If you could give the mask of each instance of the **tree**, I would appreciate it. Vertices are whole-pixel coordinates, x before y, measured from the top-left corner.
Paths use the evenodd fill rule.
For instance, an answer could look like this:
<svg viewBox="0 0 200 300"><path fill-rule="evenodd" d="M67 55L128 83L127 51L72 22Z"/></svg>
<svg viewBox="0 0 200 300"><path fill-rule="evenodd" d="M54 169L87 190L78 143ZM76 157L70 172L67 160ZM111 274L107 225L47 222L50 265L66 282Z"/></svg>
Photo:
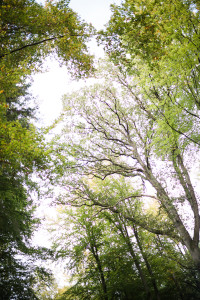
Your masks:
<svg viewBox="0 0 200 300"><path fill-rule="evenodd" d="M156 148L161 153L164 147L164 160L167 148L163 146L168 144L172 155L169 159L172 163L178 178L179 184L184 191L189 204L192 208L194 219L194 226L192 247L190 252L199 252L198 248L199 240L199 217L198 198L192 185L189 173L185 164L187 158L189 147L193 152L195 146L199 147L199 137L197 129L199 125L199 105L198 101L199 87L199 57L198 53L199 43L199 6L197 1L178 1L174 2L164 1L156 1L156 5L153 1L137 2L126 1L119 7L113 5L113 14L107 27L106 48L112 60L120 65L122 69L133 75L134 81L139 83L139 91L134 90L134 95L138 96L142 91L142 98L138 97L137 101L143 111L147 114L154 124L158 124L157 131L160 146ZM199 254L192 254L194 261ZM184 244L189 244L185 240ZM178 13L181 12L181 18ZM156 112L157 117L153 112ZM175 214L173 218L175 221Z"/></svg>
<svg viewBox="0 0 200 300"><path fill-rule="evenodd" d="M1 62L1 67L6 70L1 70L4 75L9 64L11 68L20 68L25 73L35 67L39 66L41 59L52 53L56 52L57 56L66 64L70 63L75 69L71 71L77 74L82 75L91 70L91 57L87 52L86 42L88 38L89 33L91 33L90 28L86 23L80 21L79 17L68 6L68 1L64 0L54 2L50 1L46 2L45 6L40 5L34 1L24 0L17 1L13 0L6 0L0 2L1 16L0 56Z"/></svg>
<svg viewBox="0 0 200 300"><path fill-rule="evenodd" d="M83 295L80 297L89 297L108 300L107 290L107 286L104 271L104 266L102 265L101 252L103 233L102 231L104 226L92 220L91 213L92 212L82 209L77 212L72 211L70 212L64 211L65 215L61 219L61 223L65 223L65 227L61 235L63 236L56 237L58 247L61 248L61 255L70 260L69 265L77 282L74 287L65 292L71 295ZM61 246L59 241L64 237L65 236ZM68 226L72 228L69 233ZM68 230L69 234L66 234Z"/></svg>
<svg viewBox="0 0 200 300"><path fill-rule="evenodd" d="M53 228L57 252L57 256L63 259L61 263L66 265L67 270L72 272L72 280L77 282L71 287L66 288L62 294L57 299L90 298L100 299L104 296L98 293L99 289L97 285L101 282L97 275L102 273L106 284L107 299L170 299L194 299L198 298L198 284L195 278L197 274L192 274L191 270L187 269L188 259L177 246L177 240L151 233L135 225L136 214L143 215L144 205L137 199L132 199L125 197L125 193L128 187L122 179L118 178L103 181L99 180L92 180L73 189L68 197L63 197L62 206L59 210L59 216ZM74 207L71 210L64 206L64 199L71 202ZM124 195L123 200L121 199L119 207L119 195ZM126 218L129 211L129 220ZM154 206L153 210L155 214L156 209ZM49 229L52 230L52 223Z"/></svg>
<svg viewBox="0 0 200 300"><path fill-rule="evenodd" d="M66 63L70 69L77 77L87 75L92 69L92 58L88 53L86 43L92 28L82 21L68 6L68 1L63 0L53 2L48 0L44 7L31 0L2 0L0 4L0 146L0 239L1 243L0 250L0 267L1 279L0 292L2 299L37 299L37 294L33 288L38 285L36 281L48 282L49 277L46 271L36 266L35 261L49 257L50 253L46 249L34 248L31 244L31 238L33 233L40 221L34 217L35 202L32 197L33 193L38 194L39 190L38 186L33 178L37 176L45 178L49 175L47 171L50 159L47 153L43 134L31 124L34 112L29 100L33 100L28 91L27 77L41 68L42 60L47 56L56 54L61 63Z"/></svg>
<svg viewBox="0 0 200 300"><path fill-rule="evenodd" d="M33 231L38 227L39 220L33 217L35 205L31 196L32 192L37 190L36 184L32 179L32 174L37 171L38 176L41 172L44 174L47 161L47 156L43 151L45 150L41 136L37 133L34 128L29 125L29 129L23 128L19 121L5 121L1 122L0 130L1 134L0 173L0 265L1 283L0 287L2 299L33 299L37 299L33 290L34 281L37 276L43 276L44 271L37 267L34 261L50 257L47 250L34 248L30 243Z"/></svg>
<svg viewBox="0 0 200 300"><path fill-rule="evenodd" d="M198 53L199 43L199 10L198 1L155 1L133 1L126 0L119 6L112 6L112 14L105 33L106 49L113 59L129 68L130 72L135 66L135 58L150 66L150 72L161 83L165 83L168 87L172 84L183 84L183 80L187 80L186 86L189 85L192 89L196 82L198 86L197 79L199 76L199 57Z"/></svg>
<svg viewBox="0 0 200 300"><path fill-rule="evenodd" d="M83 299L133 299L132 297L135 293L143 297L144 293L133 262L129 255L127 247L117 230L111 226L109 220L102 215L99 211L98 218L94 215L98 214L98 210L91 209L87 207L82 207L78 209L70 211L65 208L63 211L59 221L56 225L56 232L61 232L58 228L62 227L62 233L60 234L55 233L56 245L59 257L63 257L64 261L68 261L67 266L72 272L72 280L77 282L72 287L67 289L59 299L72 299L76 297ZM134 299L140 299L136 294Z"/></svg>
<svg viewBox="0 0 200 300"><path fill-rule="evenodd" d="M2 299L37 299L36 295L33 289L36 278L48 278L46 272L35 264L35 260L43 259L49 257L47 249L39 249L31 245L31 240L32 234L39 224L39 220L33 217L35 208L35 204L32 197L33 192L38 192L38 187L36 183L33 179L33 174L44 175L48 162L43 135L30 123L34 110L29 107L29 101L32 100L28 92L28 85L18 81L13 74L13 90L8 90L12 85L5 86L2 95L2 101L0 107L0 142L1 146L0 153L0 245L0 273L1 279L0 292Z"/></svg>
<svg viewBox="0 0 200 300"><path fill-rule="evenodd" d="M140 195L141 199L154 198L158 203L161 211L165 213L167 217L165 224L159 229L152 219L150 225L145 221L145 217L135 219L138 225L154 233L167 235L175 238L187 248L195 264L199 269L200 254L199 245L199 210L197 197L190 176L190 164L187 163L187 159L190 154L190 145L176 132L168 126L162 127L159 113L151 103L146 94L142 94L142 87L139 96L135 90L135 86L131 84L135 79L130 77L124 82L124 75L115 67L109 66L100 76L105 78L106 83L81 90L64 98L64 115L70 127L70 120L73 124L75 133L79 134L75 139L71 139L72 133L66 129L66 138L69 142L63 145L62 152L67 144L67 155L71 155L68 166L80 176L95 176L103 180L112 174L119 174L127 178L137 178L136 184L140 186L141 191ZM180 209L183 204L192 212L193 225L188 225ZM150 184L152 192L146 195L143 183ZM147 105L147 109L141 107L143 103ZM189 234L192 229L193 235Z"/></svg>

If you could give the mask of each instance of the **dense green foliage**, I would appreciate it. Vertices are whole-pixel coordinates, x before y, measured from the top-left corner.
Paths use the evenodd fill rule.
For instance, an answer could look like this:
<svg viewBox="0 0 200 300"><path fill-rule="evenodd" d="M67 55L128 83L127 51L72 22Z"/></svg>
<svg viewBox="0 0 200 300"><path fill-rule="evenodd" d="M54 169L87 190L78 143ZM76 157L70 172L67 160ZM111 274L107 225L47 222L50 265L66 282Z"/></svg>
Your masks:
<svg viewBox="0 0 200 300"><path fill-rule="evenodd" d="M34 101L29 92L28 76L39 70L43 59L51 54L57 57L61 63L65 63L75 76L84 76L92 70L92 58L87 52L86 42L91 31L88 25L80 21L78 16L68 6L68 1L49 1L43 6L32 0L2 0L0 4L0 279L0 296L1 300L16 299L38 299L35 291L41 286L50 282L50 275L42 268L37 266L40 261L51 257L49 250L32 246L31 239L34 231L38 228L39 220L34 217L35 208L39 187L36 183L39 177L45 179L48 175L49 158L43 135L32 123L35 113Z"/></svg>
<svg viewBox="0 0 200 300"><path fill-rule="evenodd" d="M56 298L57 299L145 299L189 299L196 299L199 295L195 288L195 278L190 269L186 270L184 265L186 262L181 249L176 248L176 243L169 239L151 234L135 226L133 222L127 221L121 213L116 214L93 207L85 206L85 208L81 208L74 210L63 209L59 211L59 222L53 226L56 236L56 244L59 249L59 256L66 260L66 270L71 270L72 280L77 282Z"/></svg>
<svg viewBox="0 0 200 300"><path fill-rule="evenodd" d="M87 52L86 42L88 39L88 34L91 33L91 28L85 23L80 21L76 13L71 10L68 6L68 1L64 0L56 1L47 1L44 7L35 1L27 0L4 0L0 2L1 18L0 29L1 27L0 44L0 52L1 64L3 75L10 65L17 68L16 72L22 71L23 74L33 68L33 64L39 68L41 59L54 52L60 58L62 63L68 64L72 71L76 76L86 74L91 70L91 57Z"/></svg>
<svg viewBox="0 0 200 300"><path fill-rule="evenodd" d="M108 58L100 63L95 75L97 83L63 97L63 112L60 119L63 127L62 133L57 136L47 145L42 132L33 125L35 110L27 81L28 76L41 69L42 60L50 54L68 66L71 73L78 77L88 75L93 70L92 57L88 54L86 43L94 30L80 19L77 14L70 9L66 0L49 1L43 6L32 0L1 0L0 5L0 278L0 294L2 299L93 299L97 300L138 299L166 299L194 300L200 298L200 260L199 235L200 223L198 182L195 178L193 166L198 167L200 139L199 112L199 42L200 18L198 1L126 0L119 6L112 5L112 15L105 31L99 32L99 42L104 44ZM34 217L36 194L40 192L38 178L59 186L60 195L54 200L58 205L58 218L50 227L54 244L53 251L32 246L31 238L40 221ZM64 289L59 290L46 270L37 266L41 259L53 257L66 266L71 279Z"/></svg>
<svg viewBox="0 0 200 300"><path fill-rule="evenodd" d="M1 131L0 174L0 245L0 263L1 280L0 291L2 299L17 299L22 296L25 299L35 298L33 290L34 274L38 267L33 263L35 258L40 258L40 250L32 247L30 243L30 239L33 231L38 224L38 220L33 218L34 207L31 195L32 191L36 188L35 184L32 180L31 175L34 172L42 172L45 168L47 161L45 154L45 150L41 136L29 122L26 116L30 114L30 110L22 106L17 109L15 105L20 103L16 96L10 104L10 109L6 108L1 117ZM24 95L19 93L20 98Z"/></svg>
<svg viewBox="0 0 200 300"><path fill-rule="evenodd" d="M65 190L57 203L83 208L74 210L70 213L66 212L67 219L74 225L58 239L57 245L64 257L72 259L65 264L73 270L73 278L77 283L67 290L59 299L72 299L76 296L80 299L137 299L199 299L200 250L199 245L199 232L200 226L198 181L195 180L194 167L198 163L200 139L199 134L199 25L199 6L197 1L132 1L126 0L119 6L112 5L112 15L106 31L99 33L99 40L104 43L109 62L101 64L95 77L101 82L63 97L64 108L62 118L64 128L61 136L56 139L58 152L57 159L61 170L64 161L60 182ZM120 257L119 270L114 267L118 258L114 255L116 247L124 254ZM96 227L100 232L95 236L95 244L90 242L91 231L96 233ZM74 240L73 247L67 244L72 234ZM122 284L131 282L131 288ZM94 282L99 284L95 287L96 295L93 289ZM91 249L96 244L96 252Z"/></svg>

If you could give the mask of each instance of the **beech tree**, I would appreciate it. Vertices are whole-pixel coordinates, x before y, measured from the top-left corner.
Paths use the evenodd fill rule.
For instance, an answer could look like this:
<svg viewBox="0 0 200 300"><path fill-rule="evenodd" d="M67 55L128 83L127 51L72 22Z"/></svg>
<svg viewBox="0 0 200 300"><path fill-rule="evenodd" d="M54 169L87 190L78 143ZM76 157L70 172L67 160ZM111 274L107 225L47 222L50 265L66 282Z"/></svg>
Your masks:
<svg viewBox="0 0 200 300"><path fill-rule="evenodd" d="M97 209L90 208L87 206L78 209L70 211L66 209L62 210L59 220L55 227L55 238L57 247L58 255L64 258L63 263L66 263L66 268L71 270L73 275L72 278L76 283L72 285L72 287L67 289L59 299L72 299L77 296L80 299L86 298L97 299L131 299L135 294L135 300L145 296L144 287L141 283L141 279L137 274L139 266L140 274L143 272L140 266L139 260L132 247L132 242L129 241L129 247L123 237L115 227L110 223L109 218L106 217ZM131 246L133 257L128 253ZM98 218L94 215L98 213Z"/></svg>
<svg viewBox="0 0 200 300"><path fill-rule="evenodd" d="M44 6L32 0L1 0L0 5L0 239L1 243L0 248L0 293L2 299L37 299L37 294L33 289L38 286L38 282L47 283L51 276L42 268L38 268L35 261L50 258L50 252L44 249L31 246L31 239L34 231L39 226L39 220L34 217L36 198L39 193L40 188L33 178L39 176L44 178L48 176L47 168L50 160L44 140L44 135L32 124L32 120L35 115L35 107L33 107L33 100L28 90L27 78L32 74L40 70L43 59L50 55L56 56L60 63L67 65L72 74L78 77L88 75L92 69L92 57L88 54L86 43L92 31L91 27L79 19L78 15L68 7L68 1L46 1Z"/></svg>
<svg viewBox="0 0 200 300"><path fill-rule="evenodd" d="M91 70L91 57L88 53L86 43L91 32L90 26L80 20L76 13L68 7L69 1L64 0L58 1L46 1L44 7L35 1L23 0L18 1L12 0L5 0L0 3L1 16L0 19L1 36L0 34L0 55L1 63L4 67L1 71L6 73L6 69L10 63L12 68L16 67L20 67L24 74L35 66L40 67L41 59L52 53L56 52L57 55L63 63L73 66L71 69L72 73L76 73L76 76L84 74Z"/></svg>
<svg viewBox="0 0 200 300"><path fill-rule="evenodd" d="M133 2L128 0L123 2L121 6L113 6L113 13L105 33L105 47L110 57L116 64L120 65L121 70L133 76L134 83L139 89L134 89L133 93L141 110L148 115L149 119L154 120L152 129L155 131L155 124L158 126L156 135L158 136L157 152L165 160L167 152L170 148L171 154L166 158L171 162L176 173L179 184L179 189L183 190L189 205L193 210L194 223L192 239L189 243L190 235L184 241L194 260L198 265L199 255L199 197L191 180L189 171L190 167L186 162L189 158L188 150L190 149L193 153L199 149L199 136L198 132L199 122L199 57L198 53L199 43L199 6L198 1L137 1ZM186 238L187 233L178 226L179 221L175 215L170 219L176 220L177 226Z"/></svg>
<svg viewBox="0 0 200 300"><path fill-rule="evenodd" d="M178 86L186 93L193 91L193 100L198 107L198 97L196 93L198 89L199 67L199 57L198 53L199 43L199 6L198 1L189 0L187 1L133 1L126 0L122 2L122 6L112 6L112 14L105 33L105 47L111 58L120 64L126 66L131 73L137 65L135 63L135 58L146 64L150 67L149 72L155 80L156 78L160 85L169 88L173 85Z"/></svg>
<svg viewBox="0 0 200 300"><path fill-rule="evenodd" d="M81 176L93 176L103 179L114 174L119 174L127 178L137 178L136 183L141 191L139 195L141 199L153 198L158 202L159 210L164 212L167 218L160 228L153 219L147 222L145 216L135 217L136 224L152 232L175 238L187 248L197 268L199 268L200 251L199 246L199 219L198 194L191 179L191 162L188 164L188 157L192 160L191 154L194 144L188 142L188 138L181 135L162 120L160 116L160 107L153 106L150 98L142 86L135 86L135 77L127 76L120 72L117 67L110 65L100 73L100 78L105 78L105 83L86 88L64 97L64 118L69 126L63 132L66 142L62 144L67 146L67 156L71 155L69 162L69 167ZM192 222L187 223L186 212L181 213L181 206L187 207ZM182 124L181 117L173 115L175 124ZM145 192L145 187L150 184L150 193ZM65 151L63 145L61 152Z"/></svg>
<svg viewBox="0 0 200 300"><path fill-rule="evenodd" d="M66 267L67 274L71 273L72 286L64 289L62 294L58 295L56 299L90 298L101 299L165 299L195 299L199 295L197 274L188 268L190 262L184 250L179 248L177 240L157 234L153 234L134 223L138 213L142 217L144 208L146 212L146 218L156 216L158 207L154 204L145 209L141 199L128 197L126 193L128 188L132 192L133 186L119 176L111 177L103 181L94 179L83 183L76 184L62 199L62 204L58 211L58 219L49 228L53 234L57 256L62 259L60 263ZM73 205L72 209L62 205L66 203ZM118 198L123 195L123 200Z"/></svg>

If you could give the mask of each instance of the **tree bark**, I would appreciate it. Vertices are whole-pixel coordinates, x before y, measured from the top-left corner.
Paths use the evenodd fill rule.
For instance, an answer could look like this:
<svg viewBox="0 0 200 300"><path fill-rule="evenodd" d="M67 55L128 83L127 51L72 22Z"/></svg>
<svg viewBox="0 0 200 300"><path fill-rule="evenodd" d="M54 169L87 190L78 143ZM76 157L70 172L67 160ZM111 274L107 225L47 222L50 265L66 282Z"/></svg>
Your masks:
<svg viewBox="0 0 200 300"><path fill-rule="evenodd" d="M93 237L93 236L94 235L90 236L90 248L93 255L95 259L100 276L101 282L102 287L104 296L104 300L109 300L108 298L107 291L107 287L102 266L99 256L97 246L95 241Z"/></svg>
<svg viewBox="0 0 200 300"><path fill-rule="evenodd" d="M170 218L178 232L184 245L186 246L191 256L194 263L199 270L200 272L200 250L198 246L199 238L198 240L199 234L200 233L195 233L195 240L193 240L184 225L177 211L177 210L172 201L163 187L153 174L152 170L149 169L143 161L138 152L137 149L135 142L132 141L129 135L128 134L128 138L129 142L133 149L134 156L137 160L143 171L146 177L146 180L154 187L157 192L157 196L166 212L169 218ZM199 229L199 219L198 221L196 220L195 226Z"/></svg>
<svg viewBox="0 0 200 300"><path fill-rule="evenodd" d="M146 278L140 265L140 263L137 257L134 252L130 239L125 223L124 225L123 223L124 227L124 231L122 227L123 226L119 226L118 228L120 231L128 247L130 253L132 257L136 267L138 271L142 282L146 293L147 300L152 300L152 297L150 289L147 282Z"/></svg>
<svg viewBox="0 0 200 300"><path fill-rule="evenodd" d="M140 250L145 263L148 271L151 277L151 279L154 290L155 295L157 300L161 300L158 289L156 281L154 277L153 272L150 265L147 257L143 250L142 244L141 244L137 229L134 223L133 225L133 230L138 246Z"/></svg>

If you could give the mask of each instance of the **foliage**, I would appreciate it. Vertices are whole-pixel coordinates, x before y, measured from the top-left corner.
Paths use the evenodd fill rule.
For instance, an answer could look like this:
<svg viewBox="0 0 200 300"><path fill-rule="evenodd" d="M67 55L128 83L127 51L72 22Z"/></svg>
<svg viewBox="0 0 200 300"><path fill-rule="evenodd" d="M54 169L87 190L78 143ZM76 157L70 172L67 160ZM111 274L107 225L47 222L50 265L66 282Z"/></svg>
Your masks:
<svg viewBox="0 0 200 300"><path fill-rule="evenodd" d="M60 219L60 224L65 223L65 228L62 233L62 235L56 235L58 248L62 256L68 260L67 268L71 270L73 275L73 279L77 283L63 293L64 299L73 299L73 297L78 297L81 299L117 299L117 297L122 297L119 299L130 299L134 289L141 290L137 285L137 279L133 285L133 277L136 276L135 272L132 268L133 263L129 257L127 250L123 242L118 236L117 232L109 227L109 222L98 214L98 220L94 215L94 210L86 208L82 208L72 213L72 212L65 210L63 215ZM70 234L67 234L69 226L71 227ZM61 247L60 242L64 239Z"/></svg>
<svg viewBox="0 0 200 300"><path fill-rule="evenodd" d="M1 61L1 70L5 75L8 67L13 68L16 72L29 73L33 66L39 66L41 59L52 53L56 52L58 57L60 57L65 64L70 63L73 67L72 72L75 72L77 76L87 73L91 68L91 57L87 52L86 42L91 31L89 26L80 20L76 13L71 10L68 6L68 1L47 1L44 7L34 1L24 0L17 1L13 0L7 0L0 3L1 17L0 55Z"/></svg>
<svg viewBox="0 0 200 300"><path fill-rule="evenodd" d="M72 278L77 281L57 298L64 299L130 299L195 299L199 297L199 277L200 259L199 236L200 223L199 214L199 195L192 172L192 165L198 157L200 141L199 132L199 6L197 1L158 1L134 1L125 0L120 6L112 5L112 15L105 32L101 31L99 35L99 41L104 44L111 63L103 63L96 74L97 84L63 97L63 110L62 119L64 126L62 135L55 140L57 151L54 155L58 163L56 180L66 189L57 201L61 205L69 204L75 207L71 212L65 211L66 217L61 221L56 248L61 256L68 259L66 263L72 272Z"/></svg>
<svg viewBox="0 0 200 300"><path fill-rule="evenodd" d="M146 63L150 66L150 70L157 79L169 85L178 81L180 83L184 79L198 76L198 70L199 58L198 54L199 42L199 8L198 1L167 1L134 1L125 0L121 6L112 6L112 15L105 33L106 37L106 48L113 59L131 68L134 67L135 57L141 60L141 62Z"/></svg>
<svg viewBox="0 0 200 300"><path fill-rule="evenodd" d="M186 268L187 260L182 253L175 242L171 239L152 234L145 230L139 229L134 223L123 217L123 213L109 212L108 208L104 209L97 207L95 209L93 199L82 206L81 201L85 202L85 194L83 191L77 203L77 208L69 209L63 205L59 210L58 219L55 223L50 225L50 231L53 227L54 246L57 251L57 256L66 266L66 271L71 271L72 286L66 288L58 295L56 299L134 299L168 299L169 295L173 299L185 299L198 297L198 293L191 286L195 284L195 280L190 270ZM102 277L105 280L106 294L102 294ZM100 193L98 190L93 197L100 199ZM130 203L129 210L134 208L133 203ZM98 188L98 181L95 186ZM188 278L192 279L189 283ZM127 202L122 205L126 206Z"/></svg>
<svg viewBox="0 0 200 300"><path fill-rule="evenodd" d="M86 44L92 32L92 27L81 21L77 14L68 7L68 1L63 0L57 1L46 1L44 7L33 0L2 0L0 4L0 243L0 270L1 282L0 289L1 299L37 299L37 293L34 289L39 290L38 281L42 285L49 283L51 278L47 271L37 266L36 262L49 258L51 252L41 248L34 248L31 244L31 239L33 232L39 225L39 220L34 217L36 198L40 191L35 181L36 176L45 179L48 175L48 167L50 159L44 140L43 134L31 123L35 113L32 97L28 90L27 78L34 72L41 70L42 60L49 55L56 56L62 64L66 64L71 72L77 77L88 75L93 68L92 63L92 56L89 55Z"/></svg>
<svg viewBox="0 0 200 300"><path fill-rule="evenodd" d="M32 175L35 171L39 174L44 172L48 161L44 145L43 138L39 132L29 123L27 118L24 118L26 114L26 108L21 107L22 113L15 110L8 112L7 107L2 115L0 129L1 135L0 142L1 146L0 155L0 245L0 262L1 284L0 288L2 299L25 299L36 298L33 287L37 272L40 277L45 272L35 265L35 259L45 259L41 252L46 253L46 259L50 255L44 250L31 247L30 241L33 232L39 224L39 219L33 218L34 208L34 204L31 195L34 190L37 191L36 185L32 179Z"/></svg>
<svg viewBox="0 0 200 300"><path fill-rule="evenodd" d="M199 137L198 133L199 121L199 43L199 6L198 1L131 1L127 0L123 2L121 6L113 6L113 13L104 36L105 46L110 57L115 64L119 64L121 71L132 76L132 80L136 85L132 92L140 108L152 121L153 136L151 143L157 155L172 163L178 182L179 190L184 190L186 197L182 195L180 199L188 199L188 205L192 207L194 228L192 239L197 246L192 246L199 253L199 207L197 191L190 177L190 165L185 163L199 148ZM190 252L187 242L183 241ZM171 173L171 178L175 177ZM176 219L175 214L172 219ZM167 211L171 210L172 206Z"/></svg>
<svg viewBox="0 0 200 300"><path fill-rule="evenodd" d="M39 70L43 58L50 54L56 54L60 61L67 64L71 72L78 76L88 75L92 69L92 57L88 55L86 43L94 30L79 18L68 6L68 1L46 1L45 7L30 0L0 0L0 145L0 248L1 296L5 299L11 298L36 299L41 296L45 299L49 297L49 290L40 291L49 277L45 270L37 268L33 260L50 256L48 251L31 247L30 240L33 231L38 224L38 220L33 218L34 207L31 194L37 187L32 175L48 176L52 183L58 182L65 190L56 201L64 206L60 218L55 227L55 250L59 259L63 259L72 276L71 286L57 292L56 299L170 299L198 299L200 290L199 281L200 258L199 237L200 220L199 215L199 195L192 174L192 164L198 156L200 143L199 130L199 6L197 1L126 0L119 6L112 6L112 16L105 32L100 33L111 62L102 64L96 74L97 84L63 97L64 110L61 118L64 123L62 135L56 137L47 151L43 136L30 122L34 112L29 103L28 85L24 82L32 72ZM77 207L67 211L66 204ZM53 172L49 177L49 167ZM34 292L34 287L41 292Z"/></svg>
<svg viewBox="0 0 200 300"><path fill-rule="evenodd" d="M168 138L168 131L174 131L174 134L181 135L183 144L192 143L199 145L199 135L196 127L199 123L199 58L198 54L199 42L199 7L197 1L136 1L132 2L127 0L120 6L112 6L113 13L103 38L106 50L112 61L129 74L133 75L135 86L135 93L144 95L139 106L152 118L157 119L160 125L160 131L158 132L159 144L163 135L165 144L172 141L171 134ZM152 109L156 113L152 114ZM166 130L167 134L163 134ZM181 17L179 13L181 10Z"/></svg>
<svg viewBox="0 0 200 300"><path fill-rule="evenodd" d="M191 128L197 132L199 127L196 117L190 116L190 122L187 128L188 137L184 136L166 124L165 117L167 113L168 102L157 108L146 91L142 81L135 74L129 75L120 68L109 63L101 66L98 74L101 79L101 83L80 90L63 98L64 109L62 117L64 128L62 134L57 140L59 152L59 157L67 157L60 181L67 192L60 195L59 203L63 204L96 206L104 210L108 210L115 214L121 214L126 221L132 222L139 232L149 232L147 239L140 250L144 248L152 233L157 236L152 241L150 249L153 254L142 251L140 258L145 269L141 274L146 293L159 291L163 299L169 292L177 280L176 298L184 299L183 294L187 295L196 294L184 283L191 277L191 286L199 292L199 288L195 278L199 276L197 270L199 266L199 219L198 192L191 176L191 152L194 157L194 146L198 154L198 148L193 141L189 140ZM171 268L165 270L166 259L160 258L155 255L159 253L157 246L159 240L163 240L163 252L166 252L166 257L173 257ZM180 109L179 114L173 114L170 119L183 130L184 126L184 110ZM183 254L177 253L177 245L181 248L187 247ZM172 270L177 270L171 278L172 286L165 274L173 274ZM187 222L186 213L182 213L183 209L187 209L191 222ZM155 210L146 209L154 200ZM178 111L172 101L171 110ZM178 281L183 276L184 286ZM161 265L161 270L155 271L157 265ZM177 260L181 266L172 264ZM149 269L148 260L153 267ZM147 278L146 282L144 274L148 274ZM94 179L98 178L99 182Z"/></svg>

